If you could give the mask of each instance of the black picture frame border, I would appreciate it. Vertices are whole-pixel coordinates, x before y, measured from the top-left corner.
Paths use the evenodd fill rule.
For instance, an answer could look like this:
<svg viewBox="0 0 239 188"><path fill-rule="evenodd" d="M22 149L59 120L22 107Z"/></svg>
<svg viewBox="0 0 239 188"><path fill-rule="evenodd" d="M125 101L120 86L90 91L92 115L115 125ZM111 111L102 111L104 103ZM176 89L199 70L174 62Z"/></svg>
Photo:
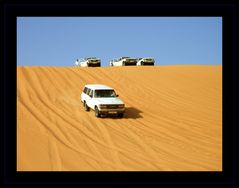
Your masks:
<svg viewBox="0 0 239 188"><path fill-rule="evenodd" d="M84 3L86 4L74 3L55 4L43 3L34 4L26 3L3 3L3 50L4 48L3 61L4 99L4 119L2 130L3 136L3 181L5 185L43 185L47 184L66 185L92 185L99 184L103 185L122 184L158 185L171 186L180 185L189 186L193 185L202 186L206 185L217 186L232 186L236 184L237 166L236 160L237 156L236 150L237 136L236 102L237 98L236 88L237 84L236 79L237 75L236 54L236 16L238 8L235 3L225 3L216 4L210 3L197 3L192 4L186 3L182 4L174 3L140 3L142 4L110 3L101 4L95 3ZM204 17L217 16L223 18L223 172L16 172L16 82L17 78L16 71L16 43L17 39L16 30L16 18L22 16L64 16L138 16L178 16L176 17L195 16Z"/></svg>

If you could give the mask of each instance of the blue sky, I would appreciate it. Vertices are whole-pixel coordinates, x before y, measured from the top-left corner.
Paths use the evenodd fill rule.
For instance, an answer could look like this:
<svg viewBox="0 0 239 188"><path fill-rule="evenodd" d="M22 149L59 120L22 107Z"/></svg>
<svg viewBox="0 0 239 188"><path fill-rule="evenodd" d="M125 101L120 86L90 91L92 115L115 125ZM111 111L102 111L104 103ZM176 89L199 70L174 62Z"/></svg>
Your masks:
<svg viewBox="0 0 239 188"><path fill-rule="evenodd" d="M101 58L102 66L108 66L110 60L123 56L138 57L154 57L157 65L194 64L222 64L222 17L17 17L17 66L73 66L76 58L93 57Z"/></svg>

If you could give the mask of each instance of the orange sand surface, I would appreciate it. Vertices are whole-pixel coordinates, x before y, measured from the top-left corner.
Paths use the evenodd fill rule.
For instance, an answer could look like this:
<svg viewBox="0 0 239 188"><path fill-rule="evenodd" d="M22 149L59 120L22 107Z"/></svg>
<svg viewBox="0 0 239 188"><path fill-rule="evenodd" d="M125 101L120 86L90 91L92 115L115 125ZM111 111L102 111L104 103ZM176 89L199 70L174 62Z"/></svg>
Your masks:
<svg viewBox="0 0 239 188"><path fill-rule="evenodd" d="M24 171L222 171L222 66L184 65L177 66L113 67L91 67L87 68L75 67L41 67L17 66L17 171ZM125 116L121 119L112 117L96 118L93 111L88 112L84 111L83 106L80 100L80 95L85 84L104 84L114 88L126 105Z"/></svg>

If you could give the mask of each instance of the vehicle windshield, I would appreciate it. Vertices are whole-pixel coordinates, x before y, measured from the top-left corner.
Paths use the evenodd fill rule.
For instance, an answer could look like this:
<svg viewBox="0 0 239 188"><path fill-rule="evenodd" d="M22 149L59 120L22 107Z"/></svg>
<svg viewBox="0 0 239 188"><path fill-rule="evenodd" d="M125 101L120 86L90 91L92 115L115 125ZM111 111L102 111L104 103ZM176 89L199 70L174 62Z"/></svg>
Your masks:
<svg viewBox="0 0 239 188"><path fill-rule="evenodd" d="M114 90L95 90L95 95L94 96L95 98L108 97L116 97L116 94Z"/></svg>
<svg viewBox="0 0 239 188"><path fill-rule="evenodd" d="M95 57L88 57L90 58L86 58L86 60L93 59L98 59Z"/></svg>

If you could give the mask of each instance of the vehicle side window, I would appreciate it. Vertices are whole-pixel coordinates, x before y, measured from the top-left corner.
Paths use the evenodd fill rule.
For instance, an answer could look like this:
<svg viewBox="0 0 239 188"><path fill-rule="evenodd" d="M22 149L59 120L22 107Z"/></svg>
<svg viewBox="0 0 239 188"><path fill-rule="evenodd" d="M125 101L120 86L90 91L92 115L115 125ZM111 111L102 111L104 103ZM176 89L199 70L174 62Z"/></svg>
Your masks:
<svg viewBox="0 0 239 188"><path fill-rule="evenodd" d="M92 90L88 88L86 93L88 96L90 92Z"/></svg>
<svg viewBox="0 0 239 188"><path fill-rule="evenodd" d="M85 93L87 93L88 88L86 86L83 91Z"/></svg>
<svg viewBox="0 0 239 188"><path fill-rule="evenodd" d="M95 90L94 93L94 98L98 98L99 96L99 94L97 90Z"/></svg>

